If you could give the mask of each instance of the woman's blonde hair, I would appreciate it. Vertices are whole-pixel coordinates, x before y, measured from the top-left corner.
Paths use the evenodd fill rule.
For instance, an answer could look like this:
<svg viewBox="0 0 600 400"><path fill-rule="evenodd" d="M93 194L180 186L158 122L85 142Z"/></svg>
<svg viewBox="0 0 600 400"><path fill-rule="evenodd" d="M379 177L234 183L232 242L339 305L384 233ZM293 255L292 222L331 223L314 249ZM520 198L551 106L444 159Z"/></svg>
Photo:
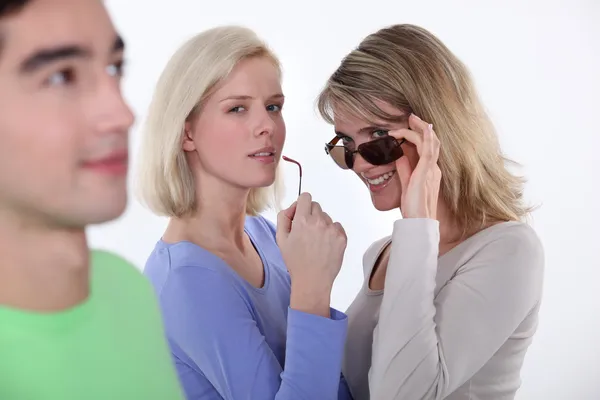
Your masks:
<svg viewBox="0 0 600 400"><path fill-rule="evenodd" d="M158 215L172 217L181 217L193 213L197 207L196 185L182 146L184 135L185 122L192 116L201 111L202 105L240 61L253 57L265 57L271 60L281 75L281 67L278 59L263 41L250 29L238 26L222 26L205 31L191 38L178 49L168 62L157 83L142 133L142 142L139 156L137 192L141 202ZM277 206L281 184L278 169L275 183L268 187L252 189L247 200L246 214L257 215L270 206Z"/></svg>
<svg viewBox="0 0 600 400"><path fill-rule="evenodd" d="M517 220L523 220L532 210L523 204L522 198L524 179L510 173L506 167L507 162L512 162L503 156L497 138L496 132L479 99L468 69L438 38L423 28L408 24L389 26L366 37L357 48L347 55L329 79L317 100L319 112L326 121L333 124L335 114L346 112L370 122L381 120L394 123L398 118L383 111L377 105L377 101L383 101L407 113L413 112L424 120L432 123L441 143L439 165L442 172L441 195L466 234L474 229L480 229L490 222Z"/></svg>

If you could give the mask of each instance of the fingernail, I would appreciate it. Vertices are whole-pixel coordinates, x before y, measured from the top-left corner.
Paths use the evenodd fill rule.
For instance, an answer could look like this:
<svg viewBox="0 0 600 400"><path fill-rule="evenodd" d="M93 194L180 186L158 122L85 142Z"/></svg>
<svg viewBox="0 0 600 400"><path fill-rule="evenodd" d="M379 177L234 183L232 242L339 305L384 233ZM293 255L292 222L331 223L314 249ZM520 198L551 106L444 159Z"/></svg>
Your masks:
<svg viewBox="0 0 600 400"><path fill-rule="evenodd" d="M415 117L416 119L421 120L421 118L419 118L416 114L412 113L411 115Z"/></svg>
<svg viewBox="0 0 600 400"><path fill-rule="evenodd" d="M428 124L429 131L432 131L433 129L433 124Z"/></svg>

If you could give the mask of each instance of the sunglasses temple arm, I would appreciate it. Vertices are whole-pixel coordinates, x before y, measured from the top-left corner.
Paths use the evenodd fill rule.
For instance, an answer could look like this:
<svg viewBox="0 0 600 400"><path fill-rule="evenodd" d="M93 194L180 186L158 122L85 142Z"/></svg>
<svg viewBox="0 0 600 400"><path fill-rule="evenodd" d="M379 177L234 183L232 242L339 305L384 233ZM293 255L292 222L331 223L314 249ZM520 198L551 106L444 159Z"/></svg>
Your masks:
<svg viewBox="0 0 600 400"><path fill-rule="evenodd" d="M290 158L286 156L282 156L282 157L285 161L290 162L297 165L299 169L299 184L298 195L299 197L301 193L302 181L302 168L301 164L297 161Z"/></svg>
<svg viewBox="0 0 600 400"><path fill-rule="evenodd" d="M300 163L299 162L295 162L299 169L299 181L298 196L302 195L301 194L302 182L302 167Z"/></svg>

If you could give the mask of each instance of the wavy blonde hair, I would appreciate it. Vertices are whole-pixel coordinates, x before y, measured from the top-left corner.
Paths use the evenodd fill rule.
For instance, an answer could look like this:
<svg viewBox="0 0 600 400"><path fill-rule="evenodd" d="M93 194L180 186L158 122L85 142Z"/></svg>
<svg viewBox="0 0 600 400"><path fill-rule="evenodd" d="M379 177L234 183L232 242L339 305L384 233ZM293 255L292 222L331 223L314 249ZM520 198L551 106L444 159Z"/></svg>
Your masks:
<svg viewBox="0 0 600 400"><path fill-rule="evenodd" d="M157 83L142 133L142 142L139 156L137 189L139 200L157 215L172 217L181 217L193 213L197 207L196 184L182 148L185 123L190 117L201 111L203 103L241 61L253 57L264 57L272 61L281 74L281 67L278 59L262 40L250 29L238 26L222 26L205 31L191 38L180 47L168 62ZM250 215L257 215L270 206L278 206L279 195L281 188L280 171L278 167L275 183L268 187L251 189L247 202L246 213Z"/></svg>
<svg viewBox="0 0 600 400"><path fill-rule="evenodd" d="M466 234L474 229L480 229L491 222L524 220L532 209L523 203L524 178L509 173L507 163L515 163L502 155L494 127L485 111L476 91L468 69L438 38L423 28L408 23L384 28L366 37L357 48L347 55L329 79L317 100L318 111L326 121L333 124L336 111L348 112L370 122L378 121L395 122L398 118L381 110L376 101L383 101L407 113L413 112L424 120L432 123L441 143L439 165L442 172L441 195Z"/></svg>

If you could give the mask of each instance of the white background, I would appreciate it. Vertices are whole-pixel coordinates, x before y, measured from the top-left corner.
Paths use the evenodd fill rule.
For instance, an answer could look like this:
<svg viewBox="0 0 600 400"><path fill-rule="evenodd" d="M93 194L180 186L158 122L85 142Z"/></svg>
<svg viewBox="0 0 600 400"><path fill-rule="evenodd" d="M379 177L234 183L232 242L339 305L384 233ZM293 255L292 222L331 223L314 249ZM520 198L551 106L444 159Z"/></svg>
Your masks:
<svg viewBox="0 0 600 400"><path fill-rule="evenodd" d="M139 118L132 132L133 164L139 145L139 131L157 79L168 58L183 41L199 31L223 24L242 24L254 29L269 43L281 60L284 68L285 114L288 130L286 153L304 164L304 188L335 218L344 224L349 236L348 251L333 294L333 306L345 310L362 283L362 252L373 240L391 233L392 221L400 215L396 212L380 213L373 209L367 191L353 174L340 170L324 155L323 144L333 136L331 128L317 117L314 104L317 93L339 62L365 35L393 23L417 23L440 37L471 69L483 99L497 126L505 153L522 164L528 179L527 198L542 207L535 213L533 222L546 248L545 294L540 327L523 367L523 385L517 398L537 400L600 400L600 263L598 254L600 247L599 219L600 193L600 131L596 122L600 112L600 0L576 1L528 1L526 5L511 2L451 1L424 2L389 1L325 1L283 2L269 1L115 0L106 2L126 42L129 66L124 85L125 95ZM167 222L154 216L132 198L127 213L117 222L89 229L91 245L117 251L142 267ZM287 203L294 199L297 188L297 172L294 165L286 165Z"/></svg>

